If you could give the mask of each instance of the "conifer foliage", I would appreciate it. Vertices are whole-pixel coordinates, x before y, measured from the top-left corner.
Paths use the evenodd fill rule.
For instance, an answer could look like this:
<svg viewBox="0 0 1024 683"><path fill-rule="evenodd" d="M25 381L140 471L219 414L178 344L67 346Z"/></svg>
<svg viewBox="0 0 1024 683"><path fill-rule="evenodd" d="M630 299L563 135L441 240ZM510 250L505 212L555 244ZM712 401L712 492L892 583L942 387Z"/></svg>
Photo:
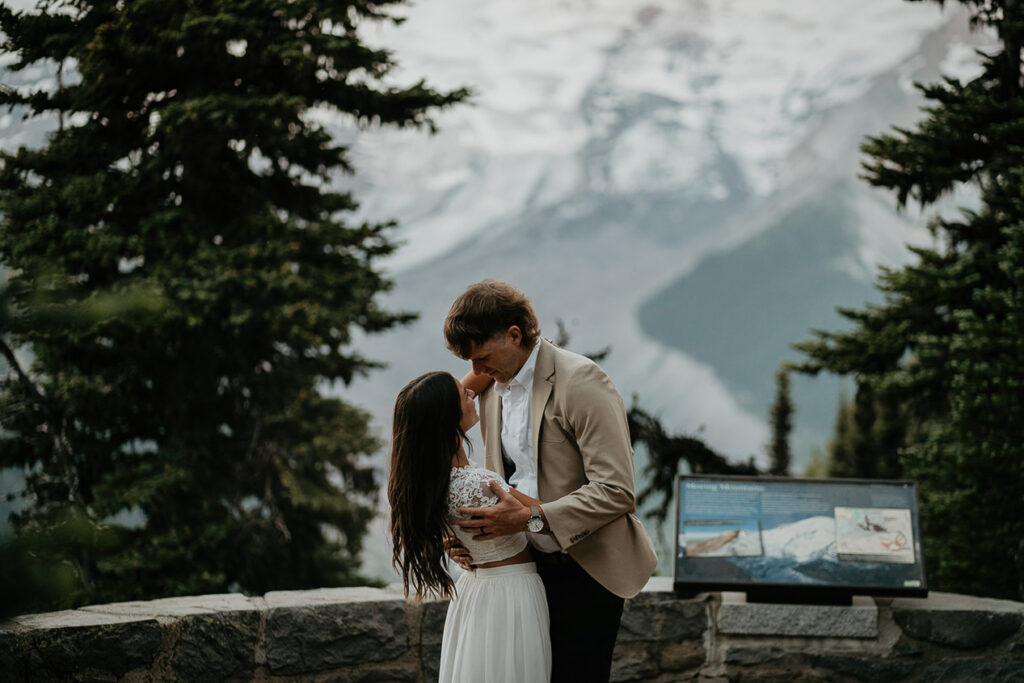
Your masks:
<svg viewBox="0 0 1024 683"><path fill-rule="evenodd" d="M770 411L771 441L769 445L769 473L778 476L789 476L790 471L791 453L789 439L792 429L794 407L791 397L791 386L788 366L784 364L776 371L775 379L776 383L776 395Z"/></svg>
<svg viewBox="0 0 1024 683"><path fill-rule="evenodd" d="M855 375L858 386L856 420L868 419L857 431L876 435L881 450L899 451L899 468L888 455L876 477L897 470L920 482L927 565L932 588L1021 599L1024 558L1024 354L1024 239L1024 85L1021 66L1024 8L1017 0L964 1L975 24L996 29L999 47L984 57L984 73L966 84L952 78L920 88L930 103L916 129L898 129L865 142L865 177L871 184L892 190L901 206L912 200L926 207L964 182L980 189L981 206L956 218L936 217L931 223L937 246L912 249L917 259L905 268L884 271L878 284L886 299L881 305L842 312L854 325L850 332L818 332L816 340L799 345L809 359L802 369Z"/></svg>
<svg viewBox="0 0 1024 683"><path fill-rule="evenodd" d="M827 475L832 477L897 479L903 476L902 464L899 457L899 449L903 446L906 435L906 421L902 415L900 401L890 392L876 393L876 385L866 381L858 382L855 398L851 400L841 391L831 439L827 445Z"/></svg>
<svg viewBox="0 0 1024 683"><path fill-rule="evenodd" d="M381 332L412 317L380 308L376 296L390 287L374 262L394 249L386 224L349 224L354 197L330 187L339 172L351 171L345 150L323 125L323 112L337 112L352 124L432 127L431 113L465 99L466 90L440 92L421 82L399 88L384 81L393 64L390 53L365 45L357 30L369 21L390 21L396 2L300 0L141 0L42 0L35 9L20 13L0 5L2 49L16 58L10 69L52 68L53 85L34 92L0 88L0 103L28 117L53 116L55 128L44 146L3 153L0 171L0 258L10 277L5 292L16 315L6 316L2 339L8 370L0 385L0 465L28 468L27 506L14 521L21 537L87 520L93 531L55 549L51 558L73 565L80 583L66 604L192 593L337 585L358 580L359 554L376 495L377 480L365 457L378 447L362 410L319 392L328 382L347 382L376 364L350 351L351 334Z"/></svg>

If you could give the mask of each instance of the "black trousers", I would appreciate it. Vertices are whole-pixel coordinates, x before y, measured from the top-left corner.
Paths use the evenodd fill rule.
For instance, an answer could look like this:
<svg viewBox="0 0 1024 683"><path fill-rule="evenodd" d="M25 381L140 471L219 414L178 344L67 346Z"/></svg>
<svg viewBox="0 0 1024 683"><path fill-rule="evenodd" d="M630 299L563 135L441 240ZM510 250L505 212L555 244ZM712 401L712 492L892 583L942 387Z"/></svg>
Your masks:
<svg viewBox="0 0 1024 683"><path fill-rule="evenodd" d="M537 557L537 569L545 587L550 614L552 655L552 683L597 683L609 680L614 647L624 606L624 600L605 589L574 561L553 562Z"/></svg>

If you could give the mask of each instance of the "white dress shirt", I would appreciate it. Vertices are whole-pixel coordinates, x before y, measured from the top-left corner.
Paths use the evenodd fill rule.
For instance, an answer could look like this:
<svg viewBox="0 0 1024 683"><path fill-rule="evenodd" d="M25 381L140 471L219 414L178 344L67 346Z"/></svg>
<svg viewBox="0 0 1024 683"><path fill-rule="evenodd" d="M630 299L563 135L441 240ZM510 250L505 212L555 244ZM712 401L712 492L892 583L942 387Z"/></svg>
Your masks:
<svg viewBox="0 0 1024 683"><path fill-rule="evenodd" d="M535 469L531 441L531 419L532 388L539 346L539 342L534 347L530 355L515 377L506 383L495 382L494 389L501 400L501 443L503 456L515 463L515 471L509 479L509 484L529 497L538 498L537 473ZM549 534L527 532L527 538L531 545L542 552L556 552L562 549L553 536Z"/></svg>

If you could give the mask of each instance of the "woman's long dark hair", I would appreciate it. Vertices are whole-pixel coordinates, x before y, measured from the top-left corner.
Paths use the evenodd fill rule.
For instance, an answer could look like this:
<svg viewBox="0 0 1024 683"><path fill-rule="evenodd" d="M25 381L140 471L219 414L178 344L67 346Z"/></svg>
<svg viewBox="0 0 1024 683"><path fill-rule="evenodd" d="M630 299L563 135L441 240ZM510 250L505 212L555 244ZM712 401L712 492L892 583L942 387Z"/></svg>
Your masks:
<svg viewBox="0 0 1024 683"><path fill-rule="evenodd" d="M441 597L451 597L454 585L443 564L445 539L450 530L447 508L452 458L466 438L460 425L462 414L461 398L454 377L445 372L430 372L414 379L399 392L395 405L388 496L391 507L391 531L393 543L393 567L401 570L405 595L409 595L411 589L419 598L431 593Z"/></svg>

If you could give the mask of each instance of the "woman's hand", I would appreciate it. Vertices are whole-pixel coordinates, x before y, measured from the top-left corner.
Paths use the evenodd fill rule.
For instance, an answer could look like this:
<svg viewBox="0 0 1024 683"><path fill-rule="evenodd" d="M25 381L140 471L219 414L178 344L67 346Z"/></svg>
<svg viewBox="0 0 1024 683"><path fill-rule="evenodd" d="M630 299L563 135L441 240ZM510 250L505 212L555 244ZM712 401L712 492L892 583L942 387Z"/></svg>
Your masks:
<svg viewBox="0 0 1024 683"><path fill-rule="evenodd" d="M472 390L478 396L494 381L488 376L484 374L476 374L471 370L462 378L462 383L464 387Z"/></svg>
<svg viewBox="0 0 1024 683"><path fill-rule="evenodd" d="M462 543L456 537L449 537L444 544L444 550L451 560L464 570L469 571L474 568L471 555Z"/></svg>

